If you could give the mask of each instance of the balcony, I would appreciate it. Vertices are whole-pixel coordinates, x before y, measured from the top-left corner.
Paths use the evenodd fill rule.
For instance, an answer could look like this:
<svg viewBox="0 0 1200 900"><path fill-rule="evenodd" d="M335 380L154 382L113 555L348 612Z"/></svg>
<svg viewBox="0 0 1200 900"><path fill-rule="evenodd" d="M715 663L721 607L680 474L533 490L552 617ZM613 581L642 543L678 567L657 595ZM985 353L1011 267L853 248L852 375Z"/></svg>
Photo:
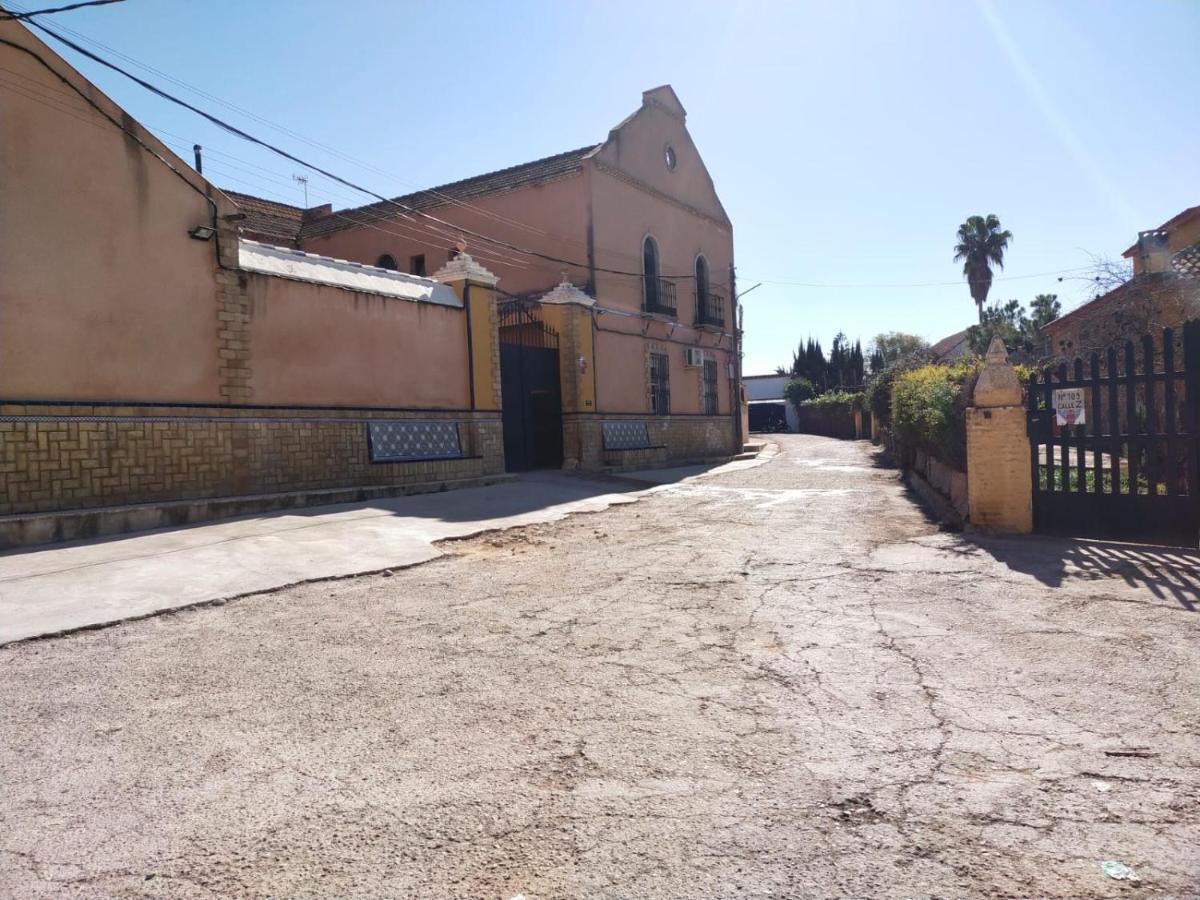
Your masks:
<svg viewBox="0 0 1200 900"><path fill-rule="evenodd" d="M643 278L644 292L644 308L646 312L665 315L672 317L677 317L676 284L663 278Z"/></svg>
<svg viewBox="0 0 1200 900"><path fill-rule="evenodd" d="M725 308L725 297L718 291L710 289L696 292L696 313L695 324L723 328L725 324L724 312Z"/></svg>

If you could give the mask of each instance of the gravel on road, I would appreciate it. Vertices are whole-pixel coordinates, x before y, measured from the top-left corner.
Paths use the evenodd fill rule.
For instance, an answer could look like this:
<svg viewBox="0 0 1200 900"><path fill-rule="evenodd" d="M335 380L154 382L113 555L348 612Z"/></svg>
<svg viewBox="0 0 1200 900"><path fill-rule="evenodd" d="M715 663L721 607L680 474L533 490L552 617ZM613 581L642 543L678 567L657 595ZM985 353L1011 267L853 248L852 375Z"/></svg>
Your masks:
<svg viewBox="0 0 1200 900"><path fill-rule="evenodd" d="M408 570L311 584L85 633L0 648L0 895L16 897L827 897L1194 897L1200 894L1200 584L1195 553L1045 539L983 539L938 531L866 443L781 435L781 453L764 466L670 485L624 507L449 544L451 555ZM1100 867L1111 860L1133 868L1140 881L1115 880Z"/></svg>

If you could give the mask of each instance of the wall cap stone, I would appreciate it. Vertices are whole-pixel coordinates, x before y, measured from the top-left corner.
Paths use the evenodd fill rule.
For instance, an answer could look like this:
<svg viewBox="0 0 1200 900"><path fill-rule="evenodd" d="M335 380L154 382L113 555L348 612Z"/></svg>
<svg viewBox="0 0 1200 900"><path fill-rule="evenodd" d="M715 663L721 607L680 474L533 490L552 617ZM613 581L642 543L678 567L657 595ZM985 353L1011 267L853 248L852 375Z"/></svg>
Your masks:
<svg viewBox="0 0 1200 900"><path fill-rule="evenodd" d="M498 276L488 270L476 261L466 252L460 252L458 256L448 262L432 275L432 279L444 283L458 281L466 281L483 284L494 288L498 282Z"/></svg>
<svg viewBox="0 0 1200 900"><path fill-rule="evenodd" d="M572 284L572 283L565 279L548 293L539 299L542 304L575 304L590 307L595 306L596 300Z"/></svg>
<svg viewBox="0 0 1200 900"><path fill-rule="evenodd" d="M979 375L974 392L973 407L986 407L1019 406L1023 403L1020 383L1015 371L1008 361L1007 351L999 336L994 336L985 357L985 364Z"/></svg>

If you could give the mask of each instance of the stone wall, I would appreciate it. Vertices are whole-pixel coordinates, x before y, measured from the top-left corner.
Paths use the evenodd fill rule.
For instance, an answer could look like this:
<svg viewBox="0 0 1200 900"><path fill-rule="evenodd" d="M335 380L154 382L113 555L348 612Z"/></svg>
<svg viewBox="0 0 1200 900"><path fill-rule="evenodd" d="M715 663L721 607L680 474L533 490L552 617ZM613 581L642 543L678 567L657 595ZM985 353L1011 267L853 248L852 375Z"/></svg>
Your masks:
<svg viewBox="0 0 1200 900"><path fill-rule="evenodd" d="M914 461L911 470L921 477L953 510L962 522L968 518L968 481L966 473L951 466L941 460L918 449L914 455Z"/></svg>
<svg viewBox="0 0 1200 900"><path fill-rule="evenodd" d="M0 404L0 475L3 479L0 516L121 505L262 494L342 487L400 485L478 477L503 472L503 443L499 413L452 411L223 407ZM378 420L458 420L464 459L375 464L369 459L366 422Z"/></svg>
<svg viewBox="0 0 1200 900"><path fill-rule="evenodd" d="M732 456L740 450L736 445L736 424L731 416L671 416L603 414L590 415L564 414L564 446L580 448L579 467L587 472L609 468L630 469L649 468ZM626 422L645 422L653 449L615 451L603 449L602 425L603 421Z"/></svg>

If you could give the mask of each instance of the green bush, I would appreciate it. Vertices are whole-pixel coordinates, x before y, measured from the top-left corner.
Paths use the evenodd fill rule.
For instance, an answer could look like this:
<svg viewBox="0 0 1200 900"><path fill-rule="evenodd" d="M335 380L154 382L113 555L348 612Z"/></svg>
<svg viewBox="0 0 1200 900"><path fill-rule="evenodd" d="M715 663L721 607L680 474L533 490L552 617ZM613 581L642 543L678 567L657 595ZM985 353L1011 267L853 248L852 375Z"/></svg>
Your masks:
<svg viewBox="0 0 1200 900"><path fill-rule="evenodd" d="M918 351L894 360L878 372L873 373L867 382L865 390L865 403L872 415L882 424L886 425L891 422L892 396L892 387L896 379L905 373L916 369L929 363L931 359L926 351Z"/></svg>
<svg viewBox="0 0 1200 900"><path fill-rule="evenodd" d="M841 409L848 413L854 410L864 408L864 395L860 392L830 391L803 402L799 405L809 408L836 410Z"/></svg>
<svg viewBox="0 0 1200 900"><path fill-rule="evenodd" d="M784 398L794 406L798 406L814 397L816 392L812 382L806 378L798 377L789 381L784 390Z"/></svg>
<svg viewBox="0 0 1200 900"><path fill-rule="evenodd" d="M957 468L965 470L966 460L965 412L968 392L978 371L980 361L972 359L953 365L925 365L899 375L891 386L891 419L896 438L906 451L922 450Z"/></svg>

